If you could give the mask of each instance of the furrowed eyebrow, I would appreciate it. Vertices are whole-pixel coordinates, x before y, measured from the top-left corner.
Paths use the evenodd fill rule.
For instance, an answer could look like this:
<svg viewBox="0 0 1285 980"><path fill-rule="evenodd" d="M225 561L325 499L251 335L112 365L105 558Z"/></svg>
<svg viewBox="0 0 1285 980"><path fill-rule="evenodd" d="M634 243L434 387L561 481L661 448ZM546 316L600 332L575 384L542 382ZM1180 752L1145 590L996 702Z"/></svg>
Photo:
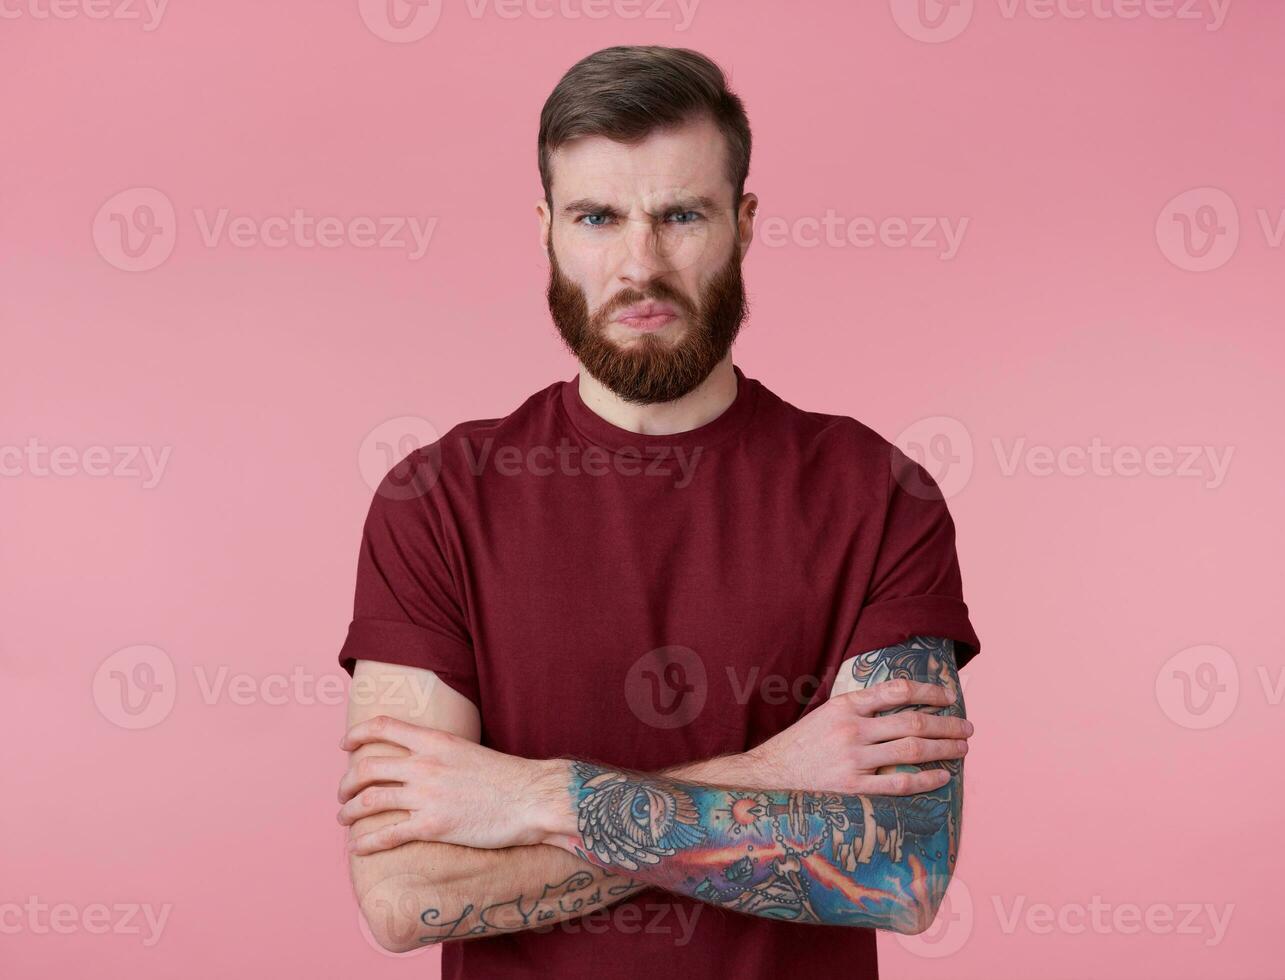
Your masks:
<svg viewBox="0 0 1285 980"><path fill-rule="evenodd" d="M688 197L682 197L666 203L659 212L649 212L654 218L658 214L695 210L718 213L722 210L713 199L703 195L696 195ZM562 209L563 215L600 214L619 214L615 207L589 198L582 198L571 202Z"/></svg>

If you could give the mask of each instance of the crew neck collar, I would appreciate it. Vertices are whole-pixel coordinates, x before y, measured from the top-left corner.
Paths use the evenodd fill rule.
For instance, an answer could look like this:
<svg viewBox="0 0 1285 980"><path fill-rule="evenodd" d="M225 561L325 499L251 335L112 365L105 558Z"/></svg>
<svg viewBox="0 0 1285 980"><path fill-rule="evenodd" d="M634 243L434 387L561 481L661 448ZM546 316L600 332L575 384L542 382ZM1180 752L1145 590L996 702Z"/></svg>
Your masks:
<svg viewBox="0 0 1285 980"><path fill-rule="evenodd" d="M702 451L726 440L738 432L750 418L757 402L758 382L747 378L735 363L733 369L737 382L735 399L719 416L695 428L670 434L649 434L637 433L617 426L603 418L586 405L579 393L579 374L561 384L561 403L571 423L588 440L613 452L629 451L653 455L678 449L690 451L699 447Z"/></svg>

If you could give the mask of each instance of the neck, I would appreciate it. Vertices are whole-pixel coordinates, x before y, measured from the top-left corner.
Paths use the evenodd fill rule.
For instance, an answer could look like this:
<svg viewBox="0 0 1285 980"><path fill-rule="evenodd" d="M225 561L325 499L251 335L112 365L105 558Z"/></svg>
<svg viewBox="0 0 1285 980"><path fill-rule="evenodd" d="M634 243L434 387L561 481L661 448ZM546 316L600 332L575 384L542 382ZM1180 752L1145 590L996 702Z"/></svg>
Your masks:
<svg viewBox="0 0 1285 980"><path fill-rule="evenodd" d="M579 372L579 393L584 404L596 414L613 425L630 432L652 435L671 435L699 427L720 416L735 400L738 391L730 350L700 385L682 397L668 402L640 405L625 401L590 375L582 366Z"/></svg>

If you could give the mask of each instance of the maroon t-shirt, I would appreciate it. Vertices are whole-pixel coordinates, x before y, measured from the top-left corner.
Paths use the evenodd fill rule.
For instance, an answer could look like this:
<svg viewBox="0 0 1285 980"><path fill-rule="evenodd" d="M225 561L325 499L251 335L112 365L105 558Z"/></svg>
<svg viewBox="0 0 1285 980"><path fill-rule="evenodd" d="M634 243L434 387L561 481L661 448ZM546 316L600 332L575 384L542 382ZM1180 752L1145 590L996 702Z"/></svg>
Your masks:
<svg viewBox="0 0 1285 980"><path fill-rule="evenodd" d="M953 638L960 667L981 648L962 597L953 523L929 474L875 432L851 418L800 410L736 368L737 397L719 417L675 435L640 435L612 425L582 403L576 378L546 386L504 418L465 422L393 467L372 499L359 554L354 615L339 661L351 672L357 658L428 668L480 708L483 745L528 758L572 757L645 771L752 748L824 701L839 665L853 655L923 634ZM743 980L809 973L860 980L878 977L874 930L795 924L736 913L650 888L615 906L550 928L445 945L444 978L633 978L725 976Z"/></svg>

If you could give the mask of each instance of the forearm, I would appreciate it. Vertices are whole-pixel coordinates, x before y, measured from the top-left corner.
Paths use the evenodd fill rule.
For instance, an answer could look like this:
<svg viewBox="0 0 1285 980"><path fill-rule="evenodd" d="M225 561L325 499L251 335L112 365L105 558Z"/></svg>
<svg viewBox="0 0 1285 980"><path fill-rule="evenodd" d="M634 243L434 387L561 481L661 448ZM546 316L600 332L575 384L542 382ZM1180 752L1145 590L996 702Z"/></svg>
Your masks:
<svg viewBox="0 0 1285 980"><path fill-rule="evenodd" d="M618 870L598 866L566 850L545 844L493 849L474 848L437 842L413 841L387 851L351 858L351 873L361 908L375 939L391 951L406 952L431 944L549 927L615 903L648 887L644 882ZM728 778L745 770L734 756L675 766L674 775L704 773L709 778ZM386 813L361 819L352 827L354 836L397 822L403 815Z"/></svg>
<svg viewBox="0 0 1285 980"><path fill-rule="evenodd" d="M756 762L751 752L720 756L709 759L680 764L660 770L657 774L671 779L700 784L726 786L753 787L766 787L764 767Z"/></svg>
<svg viewBox="0 0 1285 980"><path fill-rule="evenodd" d="M937 791L910 797L871 796L719 787L575 762L563 763L566 804L549 840L597 865L679 894L744 913L799 922L879 928L905 933L918 933L930 925L950 876L959 827L952 807L955 779Z"/></svg>
<svg viewBox="0 0 1285 980"><path fill-rule="evenodd" d="M543 845L487 850L436 843L413 842L398 849L399 861L406 870L377 882L363 897L360 905L374 935L384 947L403 953L426 945L548 927L608 906L648 886L620 872L595 866L559 848Z"/></svg>
<svg viewBox="0 0 1285 980"><path fill-rule="evenodd" d="M603 869L557 847L541 845L488 850L431 841L410 841L390 850L350 857L350 874L362 912L376 941L391 951L408 952L428 944L483 937L553 925L617 902L647 885L610 869ZM405 817L405 812L390 811L361 818L350 827L350 838L398 823ZM359 748L359 755L403 756L406 750L383 744Z"/></svg>

